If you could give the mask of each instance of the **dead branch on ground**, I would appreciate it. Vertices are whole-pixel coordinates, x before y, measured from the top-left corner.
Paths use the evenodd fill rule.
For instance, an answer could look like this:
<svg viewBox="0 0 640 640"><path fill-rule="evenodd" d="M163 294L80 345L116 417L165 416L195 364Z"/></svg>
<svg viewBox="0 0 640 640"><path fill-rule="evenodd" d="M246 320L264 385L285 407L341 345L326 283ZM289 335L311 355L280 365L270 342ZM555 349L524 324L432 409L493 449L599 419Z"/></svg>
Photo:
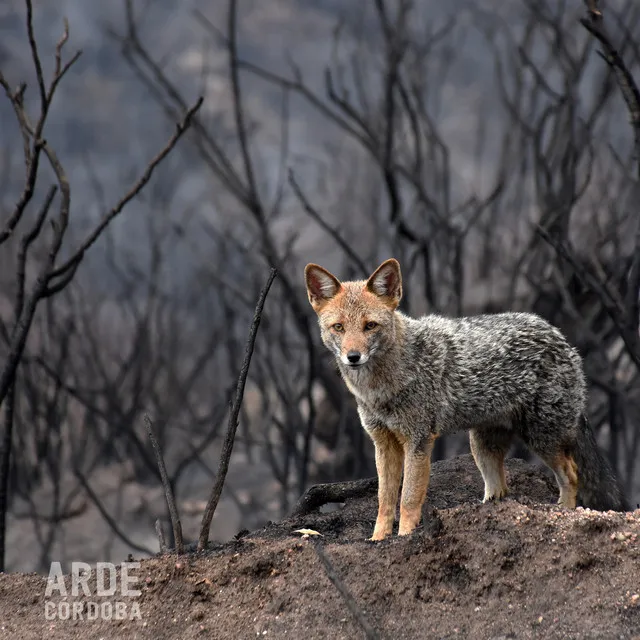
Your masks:
<svg viewBox="0 0 640 640"><path fill-rule="evenodd" d="M319 484L309 487L306 491L300 498L291 512L289 518L297 518L305 516L315 511L326 504L331 503L341 503L351 499L362 498L376 495L378 484L378 478L375 477L353 481Z"/></svg>
<svg viewBox="0 0 640 640"><path fill-rule="evenodd" d="M328 578L340 594L350 612L368 640L380 640L381 636L371 625L367 619L364 612L348 589L323 550L321 543L314 543L314 549L321 563Z"/></svg>

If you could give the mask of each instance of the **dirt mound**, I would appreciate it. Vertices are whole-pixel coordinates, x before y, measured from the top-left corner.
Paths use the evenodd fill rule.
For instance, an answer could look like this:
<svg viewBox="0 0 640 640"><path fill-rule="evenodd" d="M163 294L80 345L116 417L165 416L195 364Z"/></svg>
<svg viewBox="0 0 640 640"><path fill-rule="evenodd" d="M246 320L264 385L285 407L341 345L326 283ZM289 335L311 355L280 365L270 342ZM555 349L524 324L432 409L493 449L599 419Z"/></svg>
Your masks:
<svg viewBox="0 0 640 640"><path fill-rule="evenodd" d="M584 510L568 511L555 506L556 488L548 474L519 460L508 460L508 478L513 497L497 504L479 504L483 484L470 456L435 464L423 526L408 538L393 537L379 544L365 541L373 529L376 510L375 494L349 502L341 509L292 518L246 535L201 555L161 557L143 561L138 571L141 594L137 599L141 620L46 620L43 576L13 574L0 576L0 611L2 638L139 638L159 639L223 638L365 638L367 625L373 638L640 638L640 510L625 514ZM292 531L304 527L323 534L303 539ZM57 607L63 599L56 595L51 599ZM68 601L83 601L69 596Z"/></svg>

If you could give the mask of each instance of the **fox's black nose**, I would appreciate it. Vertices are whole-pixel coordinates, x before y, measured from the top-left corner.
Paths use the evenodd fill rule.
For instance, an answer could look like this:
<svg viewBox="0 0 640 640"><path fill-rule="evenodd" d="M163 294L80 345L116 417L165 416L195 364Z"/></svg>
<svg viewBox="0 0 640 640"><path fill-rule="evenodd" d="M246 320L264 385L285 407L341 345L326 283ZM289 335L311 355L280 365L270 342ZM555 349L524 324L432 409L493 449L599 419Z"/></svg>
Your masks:
<svg viewBox="0 0 640 640"><path fill-rule="evenodd" d="M361 356L360 352L356 351L349 351L347 354L347 358L350 363L354 364L358 363L361 357Z"/></svg>

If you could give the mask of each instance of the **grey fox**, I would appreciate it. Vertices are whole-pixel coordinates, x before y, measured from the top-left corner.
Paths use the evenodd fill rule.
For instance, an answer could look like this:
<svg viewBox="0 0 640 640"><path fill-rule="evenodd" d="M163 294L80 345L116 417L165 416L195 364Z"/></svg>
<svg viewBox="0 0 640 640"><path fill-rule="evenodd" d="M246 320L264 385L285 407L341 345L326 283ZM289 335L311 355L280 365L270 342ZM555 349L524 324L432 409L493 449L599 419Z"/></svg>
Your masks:
<svg viewBox="0 0 640 640"><path fill-rule="evenodd" d="M367 281L342 282L319 265L309 264L304 271L309 301L318 315L323 343L335 356L344 381L356 400L361 423L374 442L376 466L379 480L378 497L379 508L372 540L380 540L391 534L404 466L400 511L399 535L410 534L419 523L429 481L431 453L437 436L461 430L469 430L471 451L485 483L484 501L503 498L507 492L503 460L516 435L552 469L560 491L559 504L574 509L578 501L591 508L625 510L626 504L615 475L599 448L585 416L586 387L581 358L560 331L535 314L513 312L457 318L429 315L415 320L397 310L402 294L401 265L393 258L382 263Z"/></svg>

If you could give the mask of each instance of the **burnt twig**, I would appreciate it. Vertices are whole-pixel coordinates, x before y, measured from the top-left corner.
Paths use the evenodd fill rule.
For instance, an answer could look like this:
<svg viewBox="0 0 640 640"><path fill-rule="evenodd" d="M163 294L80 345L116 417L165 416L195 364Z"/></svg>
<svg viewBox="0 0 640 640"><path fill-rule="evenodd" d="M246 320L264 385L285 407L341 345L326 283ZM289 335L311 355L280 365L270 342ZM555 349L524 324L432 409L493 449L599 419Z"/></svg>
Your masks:
<svg viewBox="0 0 640 640"><path fill-rule="evenodd" d="M204 99L200 97L192 107L187 110L180 122L176 123L176 130L159 153L150 161L142 175L114 207L104 215L100 221L82 243L64 263L53 270L49 277L50 282L56 278L64 278L68 271L75 268L82 259L86 251L93 245L113 219L121 213L124 208L133 198L137 196L150 180L156 168L172 150L183 135L190 127L194 116L200 108Z"/></svg>
<svg viewBox="0 0 640 640"><path fill-rule="evenodd" d="M355 600L338 574L326 555L320 543L316 543L314 546L315 551L322 564L328 578L338 591L342 597L347 607L357 623L364 633L367 640L379 640L381 636L369 623L364 613Z"/></svg>
<svg viewBox="0 0 640 640"><path fill-rule="evenodd" d="M130 538L120 527L115 519L111 516L106 508L85 477L79 469L74 469L74 474L85 491L87 495L111 529L124 543L135 551L151 556L155 555L153 551L145 546L137 543Z"/></svg>
<svg viewBox="0 0 640 640"><path fill-rule="evenodd" d="M317 222L320 227L330 235L353 263L359 270L361 277L367 277L370 271L345 239L340 233L338 229L328 224L311 204L303 192L295 177L294 172L290 169L288 174L289 182L295 195L306 213Z"/></svg>
<svg viewBox="0 0 640 640"><path fill-rule="evenodd" d="M216 480L203 515L198 544L198 551L204 550L208 541L211 523L221 495L229 465L238 424L238 419L250 363L265 301L271 286L277 274L276 269L272 268L268 279L260 294L256 307L246 346L244 359L238 380L235 399L231 408L227 430L222 449Z"/></svg>
<svg viewBox="0 0 640 640"><path fill-rule="evenodd" d="M157 519L155 523L155 529L158 537L160 553L164 554L168 551L167 547L164 534L160 520L161 519Z"/></svg>
<svg viewBox="0 0 640 640"><path fill-rule="evenodd" d="M613 44L605 28L600 11L596 13L590 8L589 18L582 18L580 22L600 43L602 47L601 55L605 61L614 72L616 80L626 104L634 134L634 144L637 166L638 177L640 180L640 91L628 67Z"/></svg>
<svg viewBox="0 0 640 640"><path fill-rule="evenodd" d="M146 413L144 419L150 440L153 447L159 469L172 524L174 535L176 553L180 554L184 552L184 548L181 521L179 515L169 477L166 468L160 446L154 432L153 423ZM158 524L155 529L158 531Z"/></svg>
<svg viewBox="0 0 640 640"><path fill-rule="evenodd" d="M349 499L367 497L375 495L378 487L378 478L370 478L352 481L321 484L314 485L308 488L306 492L301 496L290 514L290 518L299 518L311 513L327 503L335 503L344 502Z"/></svg>

